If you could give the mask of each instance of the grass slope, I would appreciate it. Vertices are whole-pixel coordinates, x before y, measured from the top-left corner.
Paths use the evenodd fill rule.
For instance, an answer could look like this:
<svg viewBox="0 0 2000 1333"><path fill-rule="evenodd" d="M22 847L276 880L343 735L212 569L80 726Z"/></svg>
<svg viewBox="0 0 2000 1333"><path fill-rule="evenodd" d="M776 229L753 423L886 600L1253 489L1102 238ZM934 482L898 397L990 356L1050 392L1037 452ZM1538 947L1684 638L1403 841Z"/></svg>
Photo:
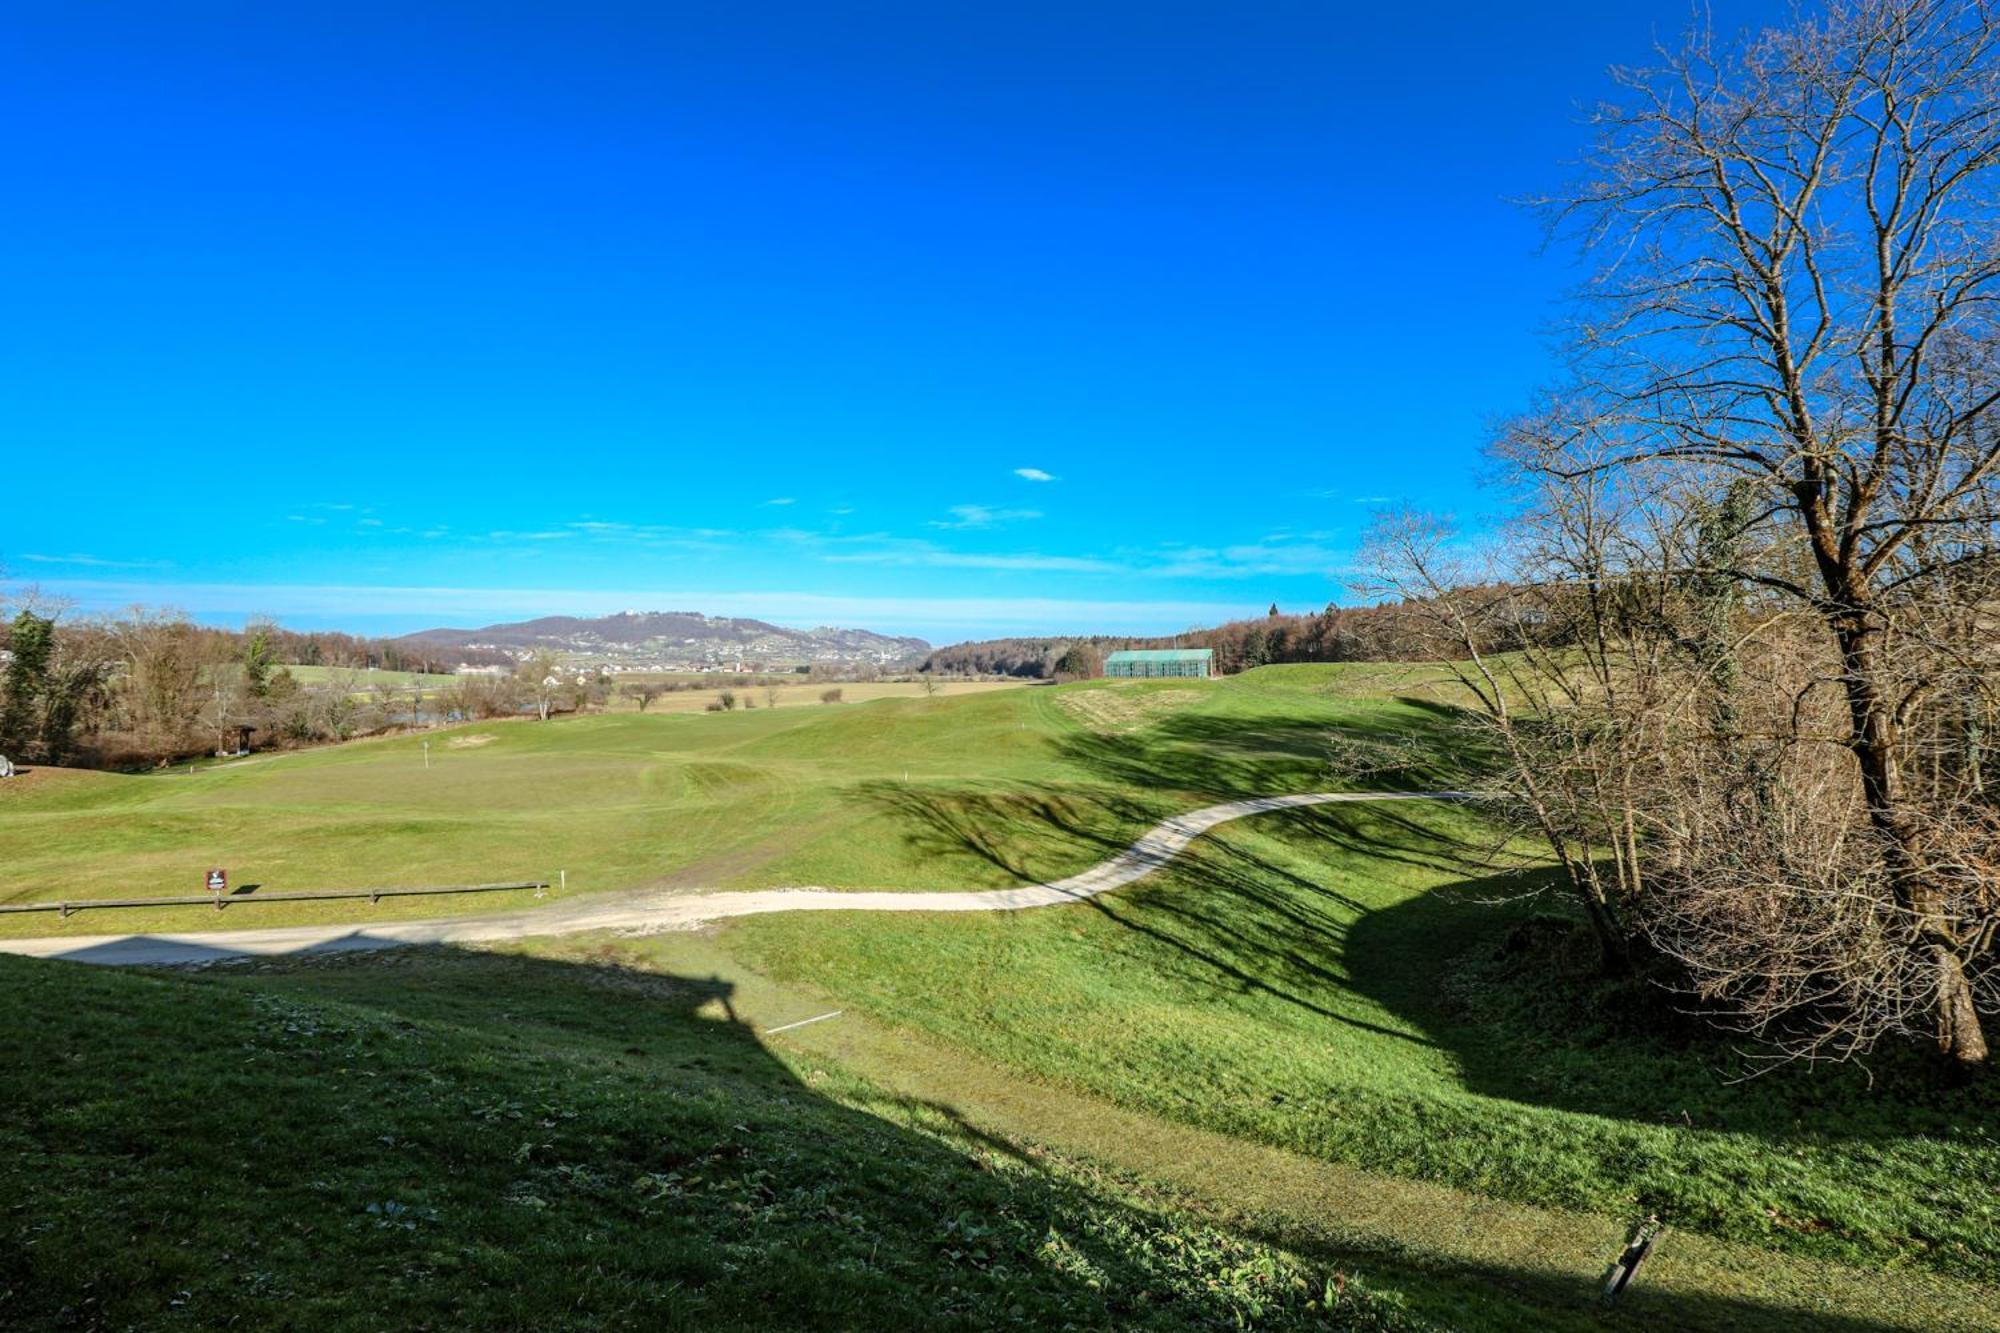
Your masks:
<svg viewBox="0 0 2000 1333"><path fill-rule="evenodd" d="M835 931L804 916L747 919L727 927L728 946L780 979L812 982L835 1004L850 1005L1038 1079L1182 1122L1331 1160L1526 1202L1630 1216L1658 1211L1676 1226L1842 1262L1914 1263L1987 1282L2000 1281L2000 1097L1993 1086L1937 1088L1923 1071L1870 1088L1859 1070L1786 1071L1730 1086L1737 1062L1721 1043L1667 1034L1626 1015L1639 996L1597 993L1550 958L1510 967L1500 947L1523 909L1491 900L1521 885L1483 876L1458 860L1470 815L1436 808L1344 806L1266 817L1225 828L1171 868L1127 892L1071 908L994 918L873 916Z"/></svg>
<svg viewBox="0 0 2000 1333"><path fill-rule="evenodd" d="M567 963L434 952L266 975L148 977L0 958L0 1012L38 1017L0 1027L0 1320L6 1327L505 1328L921 1328L1402 1329L1427 1326L1346 1275L1225 1232L1168 1198L1052 1158L1026 1163L984 1144L937 1110L901 1102L823 1065L803 1081L732 1016L727 983Z"/></svg>
<svg viewBox="0 0 2000 1333"><path fill-rule="evenodd" d="M730 924L720 944L776 980L924 1039L956 1061L1097 1099L1121 1112L1484 1197L1626 1217L1659 1210L1673 1226L1811 1261L1896 1266L1990 1283L2000 1280L2000 1097L1992 1084L1947 1089L1916 1070L1870 1087L1856 1071L1792 1071L1732 1086L1735 1058L1725 1046L1660 1021L1658 1000L1610 990L1566 970L1559 935L1507 898L1523 886L1466 859L1483 832L1468 810L1408 805L1329 807L1231 824L1145 884L1083 905L1008 916L769 917ZM57 774L45 787L0 791L0 852L12 875L47 878L69 865L106 887L157 863L282 864L273 886L522 873L559 863L585 888L652 882L978 887L1063 874L1100 859L1161 815L1237 795L1328 788L1329 734L1435 741L1436 702L1383 697L1380 671L1279 667L1220 682L1081 687L707 717L607 717L470 730L431 774L395 743L351 746L182 780ZM1433 785L1436 773L1404 772L1410 786ZM240 924L286 920L276 908Z"/></svg>

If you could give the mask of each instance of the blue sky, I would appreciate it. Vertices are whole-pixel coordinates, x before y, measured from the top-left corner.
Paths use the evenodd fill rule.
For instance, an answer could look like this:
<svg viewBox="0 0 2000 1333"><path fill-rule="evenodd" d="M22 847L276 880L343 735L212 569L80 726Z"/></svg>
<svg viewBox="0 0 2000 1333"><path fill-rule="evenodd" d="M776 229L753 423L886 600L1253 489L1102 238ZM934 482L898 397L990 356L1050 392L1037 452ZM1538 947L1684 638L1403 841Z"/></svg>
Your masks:
<svg viewBox="0 0 2000 1333"><path fill-rule="evenodd" d="M1350 597L1344 568L1373 508L1402 503L1480 518L1485 427L1555 373L1542 336L1577 273L1509 200L1557 186L1585 140L1576 109L1687 14L1683 3L1073 4L145 6L7 4L0 14L0 445L7 488L0 570L90 610L148 601L225 622L253 613L372 632L637 606L856 624L943 640L1039 630L1150 631ZM1778 5L1719 4L1722 23L1773 20Z"/></svg>

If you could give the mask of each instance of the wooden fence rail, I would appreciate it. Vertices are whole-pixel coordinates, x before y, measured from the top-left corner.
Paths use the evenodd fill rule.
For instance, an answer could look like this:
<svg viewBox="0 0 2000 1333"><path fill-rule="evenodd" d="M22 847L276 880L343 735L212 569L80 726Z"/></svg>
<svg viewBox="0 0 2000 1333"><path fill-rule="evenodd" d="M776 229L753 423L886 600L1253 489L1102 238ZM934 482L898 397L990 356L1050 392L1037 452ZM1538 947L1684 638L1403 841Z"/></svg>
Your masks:
<svg viewBox="0 0 2000 1333"><path fill-rule="evenodd" d="M107 908L137 908L213 904L218 911L230 905L264 902L368 898L373 904L386 897L437 894L470 893L549 888L549 881L517 882L446 886L319 890L229 895L205 894L143 898L42 901L19 904L0 904L0 913L55 911L65 918L74 912Z"/></svg>

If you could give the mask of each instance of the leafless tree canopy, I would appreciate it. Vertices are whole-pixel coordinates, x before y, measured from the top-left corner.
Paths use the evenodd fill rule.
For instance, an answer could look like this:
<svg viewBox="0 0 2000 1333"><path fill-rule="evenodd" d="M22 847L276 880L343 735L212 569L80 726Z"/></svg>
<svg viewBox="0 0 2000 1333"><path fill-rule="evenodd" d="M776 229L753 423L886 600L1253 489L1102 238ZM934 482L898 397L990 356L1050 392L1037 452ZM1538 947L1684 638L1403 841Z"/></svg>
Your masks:
<svg viewBox="0 0 2000 1333"><path fill-rule="evenodd" d="M1985 0L1854 0L1827 4L1793 26L1729 44L1701 31L1645 69L1619 70L1620 98L1597 111L1598 139L1581 183L1545 204L1552 227L1597 261L1569 341L1574 378L1503 432L1498 447L1529 501L1496 595L1477 598L1436 560L1448 544L1408 519L1381 534L1377 563L1386 582L1442 600L1438 631L1453 636L1494 618L1532 621L1539 649L1472 669L1486 716L1514 757L1512 785L1612 938L1642 940L1679 961L1699 991L1788 1054L1840 1057L1891 1034L1923 1034L1964 1065L1987 1058L1980 1014L1995 1008L2000 849L1988 741L1994 708L2000 382L1994 304L2000 289L2000 26Z"/></svg>

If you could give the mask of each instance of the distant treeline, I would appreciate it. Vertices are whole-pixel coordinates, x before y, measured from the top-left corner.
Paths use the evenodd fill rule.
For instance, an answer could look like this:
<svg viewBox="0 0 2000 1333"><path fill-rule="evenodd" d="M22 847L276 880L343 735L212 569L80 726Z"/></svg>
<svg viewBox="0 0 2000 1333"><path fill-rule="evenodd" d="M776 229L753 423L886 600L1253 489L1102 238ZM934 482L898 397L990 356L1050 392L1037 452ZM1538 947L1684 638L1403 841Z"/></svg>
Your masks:
<svg viewBox="0 0 2000 1333"><path fill-rule="evenodd" d="M932 651L921 670L952 675L999 675L1044 679L1095 674L1104 654L1127 649L1206 648L1214 651L1216 671L1228 675L1263 665L1283 663L1410 660L1422 656L1426 646L1411 604L1398 603L1350 609L1331 604L1317 614L1291 615L1278 612L1169 636L1146 637L1098 635L998 639L958 644Z"/></svg>
<svg viewBox="0 0 2000 1333"><path fill-rule="evenodd" d="M130 767L163 763L244 745L336 740L423 716L438 705L418 690L365 678L363 671L451 672L461 665L514 666L506 653L371 639L335 632L300 632L263 622L235 631L197 625L178 613L134 610L123 615L73 619L31 606L0 617L0 753L18 762ZM461 700L464 715L473 715L483 700ZM324 669L295 677L292 666ZM492 706L512 709L521 706L511 698ZM472 688L498 694L490 680Z"/></svg>

